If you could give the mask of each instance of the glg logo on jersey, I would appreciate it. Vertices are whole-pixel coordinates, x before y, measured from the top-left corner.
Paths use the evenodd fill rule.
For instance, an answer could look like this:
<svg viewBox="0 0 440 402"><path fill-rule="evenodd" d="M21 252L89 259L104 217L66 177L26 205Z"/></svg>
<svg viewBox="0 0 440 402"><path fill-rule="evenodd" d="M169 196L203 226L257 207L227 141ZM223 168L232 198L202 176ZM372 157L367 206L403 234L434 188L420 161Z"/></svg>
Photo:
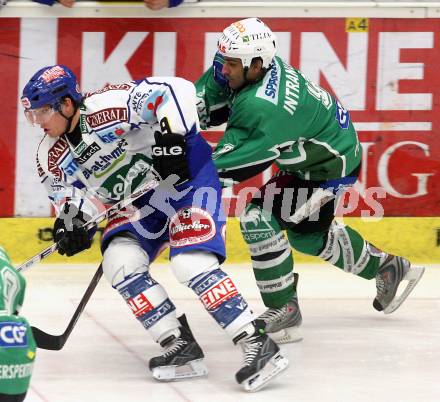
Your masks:
<svg viewBox="0 0 440 402"><path fill-rule="evenodd" d="M27 332L27 326L21 323L13 322L0 322L0 347L8 348L11 347L27 347L28 344L27 339L26 330Z"/></svg>

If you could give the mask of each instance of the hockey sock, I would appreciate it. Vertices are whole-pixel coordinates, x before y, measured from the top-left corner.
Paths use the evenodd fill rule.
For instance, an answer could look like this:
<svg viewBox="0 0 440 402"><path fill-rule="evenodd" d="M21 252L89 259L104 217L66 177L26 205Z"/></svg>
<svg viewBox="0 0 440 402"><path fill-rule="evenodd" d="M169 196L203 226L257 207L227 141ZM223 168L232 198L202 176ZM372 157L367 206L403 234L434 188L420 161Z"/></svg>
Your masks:
<svg viewBox="0 0 440 402"><path fill-rule="evenodd" d="M155 341L157 342L162 335L167 332L180 327L179 322L176 317L175 306L169 298L164 288L158 283L146 272L129 278L118 286L117 289L131 309L137 319L150 333Z"/></svg>
<svg viewBox="0 0 440 402"><path fill-rule="evenodd" d="M209 313L215 320L231 337L235 336L236 332L254 319L253 315L247 303L240 294L231 278L221 268L217 268L211 271L202 273L187 284L197 295Z"/></svg>
<svg viewBox="0 0 440 402"><path fill-rule="evenodd" d="M293 268L293 259L290 246L277 220L270 212L263 210L260 206L250 203L241 217L240 222L241 231L244 239L248 245L251 257L254 275L264 303L267 307L274 308L279 308L286 304L295 294Z"/></svg>

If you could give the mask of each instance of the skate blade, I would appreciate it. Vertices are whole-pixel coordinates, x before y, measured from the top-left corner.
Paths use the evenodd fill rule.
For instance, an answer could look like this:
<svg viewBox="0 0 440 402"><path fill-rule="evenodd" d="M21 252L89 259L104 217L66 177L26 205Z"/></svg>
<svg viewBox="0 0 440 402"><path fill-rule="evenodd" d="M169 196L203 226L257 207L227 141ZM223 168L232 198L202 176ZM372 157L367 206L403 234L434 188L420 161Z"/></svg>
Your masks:
<svg viewBox="0 0 440 402"><path fill-rule="evenodd" d="M278 344L282 344L300 342L303 338L301 329L297 326L293 326L273 333L267 333L267 335L269 335L272 340Z"/></svg>
<svg viewBox="0 0 440 402"><path fill-rule="evenodd" d="M272 379L279 374L288 367L289 361L278 352L260 371L252 376L245 380L242 384L246 392L253 392L257 391L261 389Z"/></svg>
<svg viewBox="0 0 440 402"><path fill-rule="evenodd" d="M159 381L173 381L185 379L205 376L208 374L208 370L205 364L202 359L198 359L181 366L163 366L152 369L152 374L153 378Z"/></svg>
<svg viewBox="0 0 440 402"><path fill-rule="evenodd" d="M409 282L406 287L399 297L397 294L387 307L383 310L384 314L389 314L397 310L400 306L406 299L415 287L420 280L424 273L425 268L420 266L411 266L404 278L403 277L402 282L405 280ZM399 286L400 288L401 283L400 282Z"/></svg>

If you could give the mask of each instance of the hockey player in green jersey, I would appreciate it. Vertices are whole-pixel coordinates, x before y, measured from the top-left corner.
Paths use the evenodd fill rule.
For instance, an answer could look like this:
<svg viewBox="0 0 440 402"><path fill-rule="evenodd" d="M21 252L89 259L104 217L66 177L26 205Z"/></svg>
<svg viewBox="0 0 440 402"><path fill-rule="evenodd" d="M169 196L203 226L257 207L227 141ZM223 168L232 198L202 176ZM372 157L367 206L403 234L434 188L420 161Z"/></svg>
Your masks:
<svg viewBox="0 0 440 402"><path fill-rule="evenodd" d="M243 237L249 247L255 277L264 303L268 309L259 318L265 322L265 329L280 343L292 342L301 339L298 330L302 320L296 292L297 274L293 274L293 262L291 247L305 254L318 256L345 271L367 279L376 279L377 295L372 305L379 311L390 313L397 309L421 278L424 268L411 266L410 262L404 258L381 251L366 241L353 229L334 220L335 205L338 195L357 180L361 162L361 146L347 110L329 93L308 79L299 71L276 56L276 36L259 18L248 18L234 23L225 29L218 40L218 48L213 65L196 83L199 116L205 128L227 122L226 130L215 151L213 157L221 179L226 184L239 182L256 175L275 163L279 171L256 192L240 218L240 225ZM398 289L403 280L409 281L401 294Z"/></svg>
<svg viewBox="0 0 440 402"><path fill-rule="evenodd" d="M0 246L0 401L5 402L20 402L24 400L30 381L35 357L36 345L33 337L31 328L26 319L18 315L20 309L23 303L26 284L24 277L12 267L8 256L4 249Z"/></svg>

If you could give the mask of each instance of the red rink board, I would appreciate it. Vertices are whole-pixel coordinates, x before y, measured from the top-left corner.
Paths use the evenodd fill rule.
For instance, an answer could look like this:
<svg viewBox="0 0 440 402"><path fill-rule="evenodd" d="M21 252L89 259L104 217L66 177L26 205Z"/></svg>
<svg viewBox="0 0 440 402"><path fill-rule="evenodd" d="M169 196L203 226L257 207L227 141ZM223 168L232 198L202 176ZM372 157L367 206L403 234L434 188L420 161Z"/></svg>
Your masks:
<svg viewBox="0 0 440 402"><path fill-rule="evenodd" d="M440 141L437 134L440 121L440 78L437 70L440 65L440 25L438 19L370 19L365 48L358 49L365 53L366 73L360 89L361 107L351 111L352 121L361 123L418 122L431 123L426 129L390 129L386 124L374 130L360 130L359 135L365 151L364 168L359 188L384 187L387 197L381 201L386 216L438 216L440 212L439 190L440 158ZM71 67L82 82L82 72L95 69L95 62L84 55L84 43L87 33L101 33L103 39L104 61L108 61L129 32L148 32L147 36L125 60L121 60L134 80L153 74L154 58L169 54L170 49L155 49L155 33L168 32L175 33L175 74L194 81L203 72L207 34L220 31L234 19L128 19L59 18L56 38L57 62ZM23 155L16 149L17 123L17 99L19 95L18 80L20 65L20 18L3 18L0 27L0 57L3 106L0 110L1 131L0 140L3 173L0 177L0 216L14 216L15 168L20 158L33 156ZM305 19L269 18L264 21L275 31L289 34L290 42L289 49L283 48L290 53L290 64L299 67L303 64L306 51L306 39L315 35L321 35L337 57L342 68L349 69L354 53L349 51L350 34L345 31L345 18L309 18ZM406 49L402 38L397 60L405 71L405 63L419 65L420 76L404 75L388 82L380 78L384 60L391 51L386 48L395 38L388 33L420 34L420 40ZM416 101L414 109L395 101L395 107L383 106L383 99L390 89L397 94L423 94L425 100L431 98L430 104L421 107ZM335 80L321 72L319 76L319 84L340 98L344 84L335 89ZM370 208L361 200L358 208L350 214L355 216ZM261 176L246 182L258 188L262 183ZM219 133L207 133L207 137L214 142L218 139ZM316 64L320 61L321 53L316 51ZM427 44L423 37L429 37L432 45ZM385 91L378 90L382 84ZM236 193L243 185L236 187Z"/></svg>

